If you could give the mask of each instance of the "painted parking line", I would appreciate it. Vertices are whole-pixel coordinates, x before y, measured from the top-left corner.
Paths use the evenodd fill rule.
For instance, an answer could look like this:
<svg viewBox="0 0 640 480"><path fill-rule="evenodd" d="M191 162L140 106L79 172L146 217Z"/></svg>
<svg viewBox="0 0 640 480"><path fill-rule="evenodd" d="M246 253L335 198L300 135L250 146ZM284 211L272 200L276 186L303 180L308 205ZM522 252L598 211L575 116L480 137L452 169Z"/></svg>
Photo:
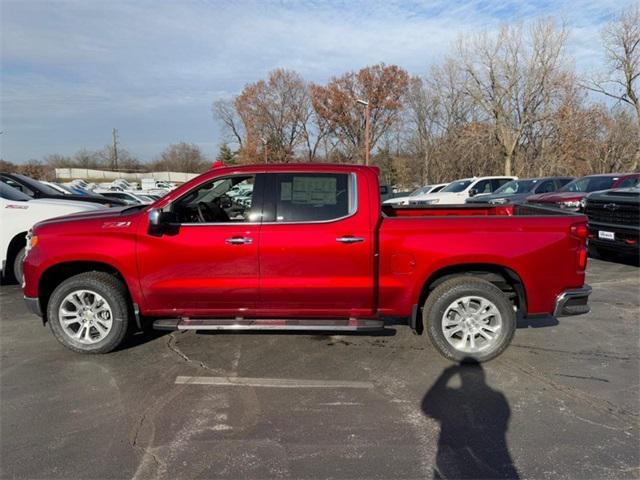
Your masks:
<svg viewBox="0 0 640 480"><path fill-rule="evenodd" d="M202 385L225 386L262 387L275 388L342 388L371 389L375 387L372 382L346 381L315 380L295 379L263 378L233 377L216 377L194 376L178 376L175 381L176 384L187 384Z"/></svg>

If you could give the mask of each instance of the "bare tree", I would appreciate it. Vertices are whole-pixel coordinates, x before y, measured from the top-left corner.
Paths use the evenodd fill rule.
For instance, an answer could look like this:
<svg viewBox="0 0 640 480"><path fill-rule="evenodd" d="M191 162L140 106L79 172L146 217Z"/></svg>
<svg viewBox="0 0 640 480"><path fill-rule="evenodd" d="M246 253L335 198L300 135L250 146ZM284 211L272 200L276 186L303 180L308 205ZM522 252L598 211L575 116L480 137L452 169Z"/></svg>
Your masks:
<svg viewBox="0 0 640 480"><path fill-rule="evenodd" d="M399 120L402 104L402 98L407 88L409 77L406 71L398 66L380 64L361 69L357 72L350 72L331 80L326 86L314 85L311 88L313 107L318 116L330 130L331 134L344 149L344 156L349 159L359 155L364 144L365 116L363 107L357 104L358 99L367 100L369 104L371 120L370 149L373 150L378 141Z"/></svg>
<svg viewBox="0 0 640 480"><path fill-rule="evenodd" d="M171 145L164 150L157 159L150 163L149 168L153 171L172 171L192 173L199 173L204 171L209 167L209 162L196 144L180 143Z"/></svg>
<svg viewBox="0 0 640 480"><path fill-rule="evenodd" d="M548 20L538 20L526 31L520 26L513 27L503 26L496 35L485 34L469 39L461 39L457 48L460 64L466 76L465 90L486 116L486 120L492 124L496 141L501 148L505 175L512 175L514 155L526 129L543 117L545 103L551 102L560 88L563 51L566 40L566 31Z"/></svg>
<svg viewBox="0 0 640 480"><path fill-rule="evenodd" d="M604 46L609 67L608 75L600 79L593 80L585 86L589 89L630 105L635 109L637 123L640 128L640 4L622 12L616 20L605 27L602 34Z"/></svg>
<svg viewBox="0 0 640 480"><path fill-rule="evenodd" d="M235 107L235 99L221 99L213 102L212 110L215 118L217 118L222 124L227 133L236 144L240 150L243 146L244 131L240 117L239 117Z"/></svg>
<svg viewBox="0 0 640 480"><path fill-rule="evenodd" d="M422 182L427 183L430 179L430 169L433 151L437 140L438 130L440 99L433 90L420 77L412 77L404 99L405 107L404 127L409 129L408 145L413 154L421 159L419 175Z"/></svg>
<svg viewBox="0 0 640 480"><path fill-rule="evenodd" d="M262 148L268 149L268 159L277 162L287 162L293 159L297 148L307 140L309 131L304 128L310 116L310 101L306 83L299 74L290 70L278 69L270 72L267 80L261 80L255 83L247 85L235 101L235 106L239 116L242 120L246 134L246 140L243 146L245 156L255 159L258 150Z"/></svg>

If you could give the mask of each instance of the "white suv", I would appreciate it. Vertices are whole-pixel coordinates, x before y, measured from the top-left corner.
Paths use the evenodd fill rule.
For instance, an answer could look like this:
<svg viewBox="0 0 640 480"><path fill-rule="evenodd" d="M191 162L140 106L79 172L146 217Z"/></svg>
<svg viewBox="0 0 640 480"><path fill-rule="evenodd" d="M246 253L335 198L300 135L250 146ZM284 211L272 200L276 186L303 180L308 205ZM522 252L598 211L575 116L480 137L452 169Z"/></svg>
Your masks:
<svg viewBox="0 0 640 480"><path fill-rule="evenodd" d="M473 196L491 193L506 183L517 178L509 176L492 176L488 177L477 177L462 179L454 181L438 192L421 195L411 198L410 205L453 204L464 204L466 199Z"/></svg>
<svg viewBox="0 0 640 480"><path fill-rule="evenodd" d="M2 277L11 271L18 283L22 283L22 262L25 255L26 238L28 230L36 223L48 219L74 213L107 209L103 204L75 201L71 201L55 199L32 199L20 191L15 189L0 181L0 226L0 256L2 267Z"/></svg>
<svg viewBox="0 0 640 480"><path fill-rule="evenodd" d="M398 206L403 205L410 205L412 200L415 198L420 197L426 194L438 192L449 184L444 183L442 184L438 184L426 185L415 190L406 196L396 197L386 200L382 203L385 205L394 205Z"/></svg>

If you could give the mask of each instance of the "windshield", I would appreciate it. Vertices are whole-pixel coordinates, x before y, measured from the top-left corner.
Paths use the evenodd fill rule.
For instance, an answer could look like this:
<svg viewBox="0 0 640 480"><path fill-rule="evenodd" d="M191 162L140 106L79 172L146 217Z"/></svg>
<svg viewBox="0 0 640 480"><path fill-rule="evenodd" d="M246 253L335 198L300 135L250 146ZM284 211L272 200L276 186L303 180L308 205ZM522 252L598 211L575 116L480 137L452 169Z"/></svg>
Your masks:
<svg viewBox="0 0 640 480"><path fill-rule="evenodd" d="M15 189L8 185L3 182L0 182L0 197L7 200L14 201L28 201L32 199L29 196Z"/></svg>
<svg viewBox="0 0 640 480"><path fill-rule="evenodd" d="M61 192L57 191L56 189L24 175L16 174L15 177L19 178L21 182L25 183L25 184L31 188L41 192L47 195L51 195L60 196Z"/></svg>
<svg viewBox="0 0 640 480"><path fill-rule="evenodd" d="M452 192L456 193L464 191L472 182L474 180L461 180L453 182L446 187L441 190L441 192Z"/></svg>
<svg viewBox="0 0 640 480"><path fill-rule="evenodd" d="M540 180L513 180L498 188L493 194L508 194L527 193L532 191Z"/></svg>
<svg viewBox="0 0 640 480"><path fill-rule="evenodd" d="M432 187L431 185L427 185L419 188L410 193L409 197L410 196L416 196L429 193Z"/></svg>
<svg viewBox="0 0 640 480"><path fill-rule="evenodd" d="M559 190L562 192L578 192L585 193L609 189L611 188L613 184L618 178L613 176L596 176L592 177L584 177L569 183Z"/></svg>

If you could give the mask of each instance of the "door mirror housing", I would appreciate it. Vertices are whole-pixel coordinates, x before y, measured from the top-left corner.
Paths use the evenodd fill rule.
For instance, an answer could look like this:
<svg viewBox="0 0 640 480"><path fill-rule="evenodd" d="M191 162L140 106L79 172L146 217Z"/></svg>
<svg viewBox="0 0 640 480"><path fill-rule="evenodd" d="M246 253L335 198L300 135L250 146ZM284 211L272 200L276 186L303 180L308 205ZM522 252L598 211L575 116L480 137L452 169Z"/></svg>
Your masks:
<svg viewBox="0 0 640 480"><path fill-rule="evenodd" d="M477 193L477 189L473 188L469 190L469 196L471 197L475 196L478 192Z"/></svg>
<svg viewBox="0 0 640 480"><path fill-rule="evenodd" d="M177 217L175 213L171 212L164 212L160 210L156 209L151 209L148 214L149 226L149 231L153 233L161 233L166 230L172 225L175 225L177 222Z"/></svg>

